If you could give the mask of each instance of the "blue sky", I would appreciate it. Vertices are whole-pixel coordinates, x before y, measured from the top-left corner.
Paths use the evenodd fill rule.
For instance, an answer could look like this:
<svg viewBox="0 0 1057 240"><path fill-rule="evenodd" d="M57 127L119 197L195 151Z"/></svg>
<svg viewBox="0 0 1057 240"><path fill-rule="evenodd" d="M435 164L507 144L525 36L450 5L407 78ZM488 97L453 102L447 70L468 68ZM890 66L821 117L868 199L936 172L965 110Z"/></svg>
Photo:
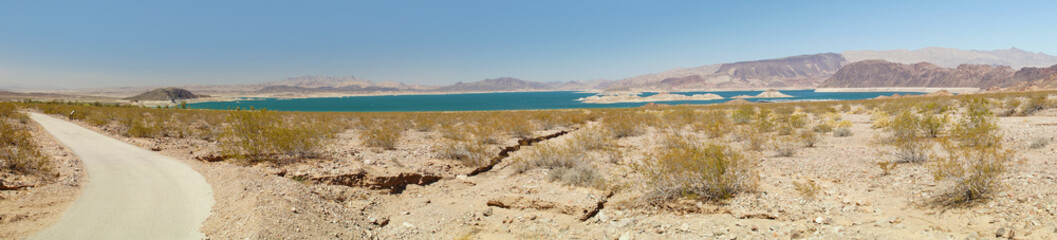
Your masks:
<svg viewBox="0 0 1057 240"><path fill-rule="evenodd" d="M257 83L304 75L357 76L378 82L389 81L436 85L506 76L537 81L616 79L681 67L848 50L914 49L932 46L987 50L1015 47L1057 55L1057 27L1057 1L654 1L112 1L0 1L0 88L66 88Z"/></svg>

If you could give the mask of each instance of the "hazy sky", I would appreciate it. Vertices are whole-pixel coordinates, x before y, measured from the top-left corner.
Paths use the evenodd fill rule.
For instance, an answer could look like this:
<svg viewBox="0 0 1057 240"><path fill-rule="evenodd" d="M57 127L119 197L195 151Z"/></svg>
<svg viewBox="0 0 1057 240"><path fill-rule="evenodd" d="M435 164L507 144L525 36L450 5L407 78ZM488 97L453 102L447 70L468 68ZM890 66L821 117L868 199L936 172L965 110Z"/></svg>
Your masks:
<svg viewBox="0 0 1057 240"><path fill-rule="evenodd" d="M1014 48L1057 54L1057 1L812 1L738 1L720 2L698 1L236 1L86 1L0 0L0 88L66 88L254 83L305 75L358 76L366 79L436 85L506 76L538 81L616 79L680 67L848 50L914 49L931 46L984 50Z"/></svg>

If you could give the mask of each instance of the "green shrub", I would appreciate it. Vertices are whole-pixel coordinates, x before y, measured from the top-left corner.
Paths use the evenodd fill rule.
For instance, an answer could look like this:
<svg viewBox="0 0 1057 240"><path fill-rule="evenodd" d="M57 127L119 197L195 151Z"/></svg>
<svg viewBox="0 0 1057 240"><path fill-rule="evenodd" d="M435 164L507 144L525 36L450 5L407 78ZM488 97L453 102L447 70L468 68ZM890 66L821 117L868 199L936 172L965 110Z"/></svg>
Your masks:
<svg viewBox="0 0 1057 240"><path fill-rule="evenodd" d="M1047 95L1037 95L1029 98L1028 102L1024 106L1021 110L1020 116L1029 116L1039 111L1054 107L1053 103L1047 100Z"/></svg>
<svg viewBox="0 0 1057 240"><path fill-rule="evenodd" d="M801 130L797 133L796 137L800 144L804 147L814 147L819 140L819 138L818 134L812 131L806 130Z"/></svg>
<svg viewBox="0 0 1057 240"><path fill-rule="evenodd" d="M694 122L694 127L695 129L704 131L710 138L718 138L723 136L730 132L731 127L731 122L726 113L722 111L707 111L699 121Z"/></svg>
<svg viewBox="0 0 1057 240"><path fill-rule="evenodd" d="M587 127L589 128L582 129L573 134L572 137L573 144L576 144L582 151L604 150L603 151L613 150L618 147L617 143L610 137L611 135L606 129L599 127Z"/></svg>
<svg viewBox="0 0 1057 240"><path fill-rule="evenodd" d="M635 168L645 176L649 193L645 196L645 200L651 203L658 203L670 201L680 197L702 200L720 200L730 198L739 193L755 190L758 180L757 163L725 145L716 143L702 144L692 141L684 141L681 147L663 148Z"/></svg>
<svg viewBox="0 0 1057 240"><path fill-rule="evenodd" d="M795 181L793 182L794 188L801 196L802 198L810 200L816 199L818 194L821 190L821 187L816 184L814 180L807 180L802 183Z"/></svg>
<svg viewBox="0 0 1057 240"><path fill-rule="evenodd" d="M753 106L743 105L731 113L731 119L734 124L746 124L751 122L754 116L756 116L756 110Z"/></svg>

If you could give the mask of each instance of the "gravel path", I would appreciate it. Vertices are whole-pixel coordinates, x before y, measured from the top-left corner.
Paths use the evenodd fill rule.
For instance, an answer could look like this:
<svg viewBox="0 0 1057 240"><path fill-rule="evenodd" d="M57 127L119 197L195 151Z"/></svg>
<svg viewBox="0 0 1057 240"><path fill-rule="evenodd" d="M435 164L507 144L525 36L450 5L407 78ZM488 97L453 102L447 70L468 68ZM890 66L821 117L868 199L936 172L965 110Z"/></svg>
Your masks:
<svg viewBox="0 0 1057 240"><path fill-rule="evenodd" d="M206 236L199 230L202 223L210 214L210 209L214 202L211 187L200 174L185 164L173 159L111 138L65 121L41 114L29 113L30 117L41 125L60 142L73 151L83 162L88 174L88 180L78 198L55 225L45 229L29 239L202 239Z"/></svg>

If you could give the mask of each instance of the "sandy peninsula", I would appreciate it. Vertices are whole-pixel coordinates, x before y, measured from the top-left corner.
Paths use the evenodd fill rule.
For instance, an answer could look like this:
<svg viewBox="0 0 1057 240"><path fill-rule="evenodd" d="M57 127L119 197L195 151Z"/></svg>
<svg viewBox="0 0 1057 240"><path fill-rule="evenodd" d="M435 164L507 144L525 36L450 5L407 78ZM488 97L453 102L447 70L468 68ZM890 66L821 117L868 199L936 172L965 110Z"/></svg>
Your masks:
<svg viewBox="0 0 1057 240"><path fill-rule="evenodd" d="M755 98L789 98L793 97L793 96L782 93L774 89L770 89L766 91L754 96L746 95L742 95L731 97L734 98L740 99Z"/></svg>
<svg viewBox="0 0 1057 240"><path fill-rule="evenodd" d="M642 93L634 92L628 92L626 93L616 93L602 94L576 99L579 101L585 103L594 103L598 104L615 103L632 103L651 102L674 101L695 101L712 100L725 99L718 95L709 93L705 94L684 95L680 94L673 94L666 92L662 92L655 95L647 96L640 96Z"/></svg>

